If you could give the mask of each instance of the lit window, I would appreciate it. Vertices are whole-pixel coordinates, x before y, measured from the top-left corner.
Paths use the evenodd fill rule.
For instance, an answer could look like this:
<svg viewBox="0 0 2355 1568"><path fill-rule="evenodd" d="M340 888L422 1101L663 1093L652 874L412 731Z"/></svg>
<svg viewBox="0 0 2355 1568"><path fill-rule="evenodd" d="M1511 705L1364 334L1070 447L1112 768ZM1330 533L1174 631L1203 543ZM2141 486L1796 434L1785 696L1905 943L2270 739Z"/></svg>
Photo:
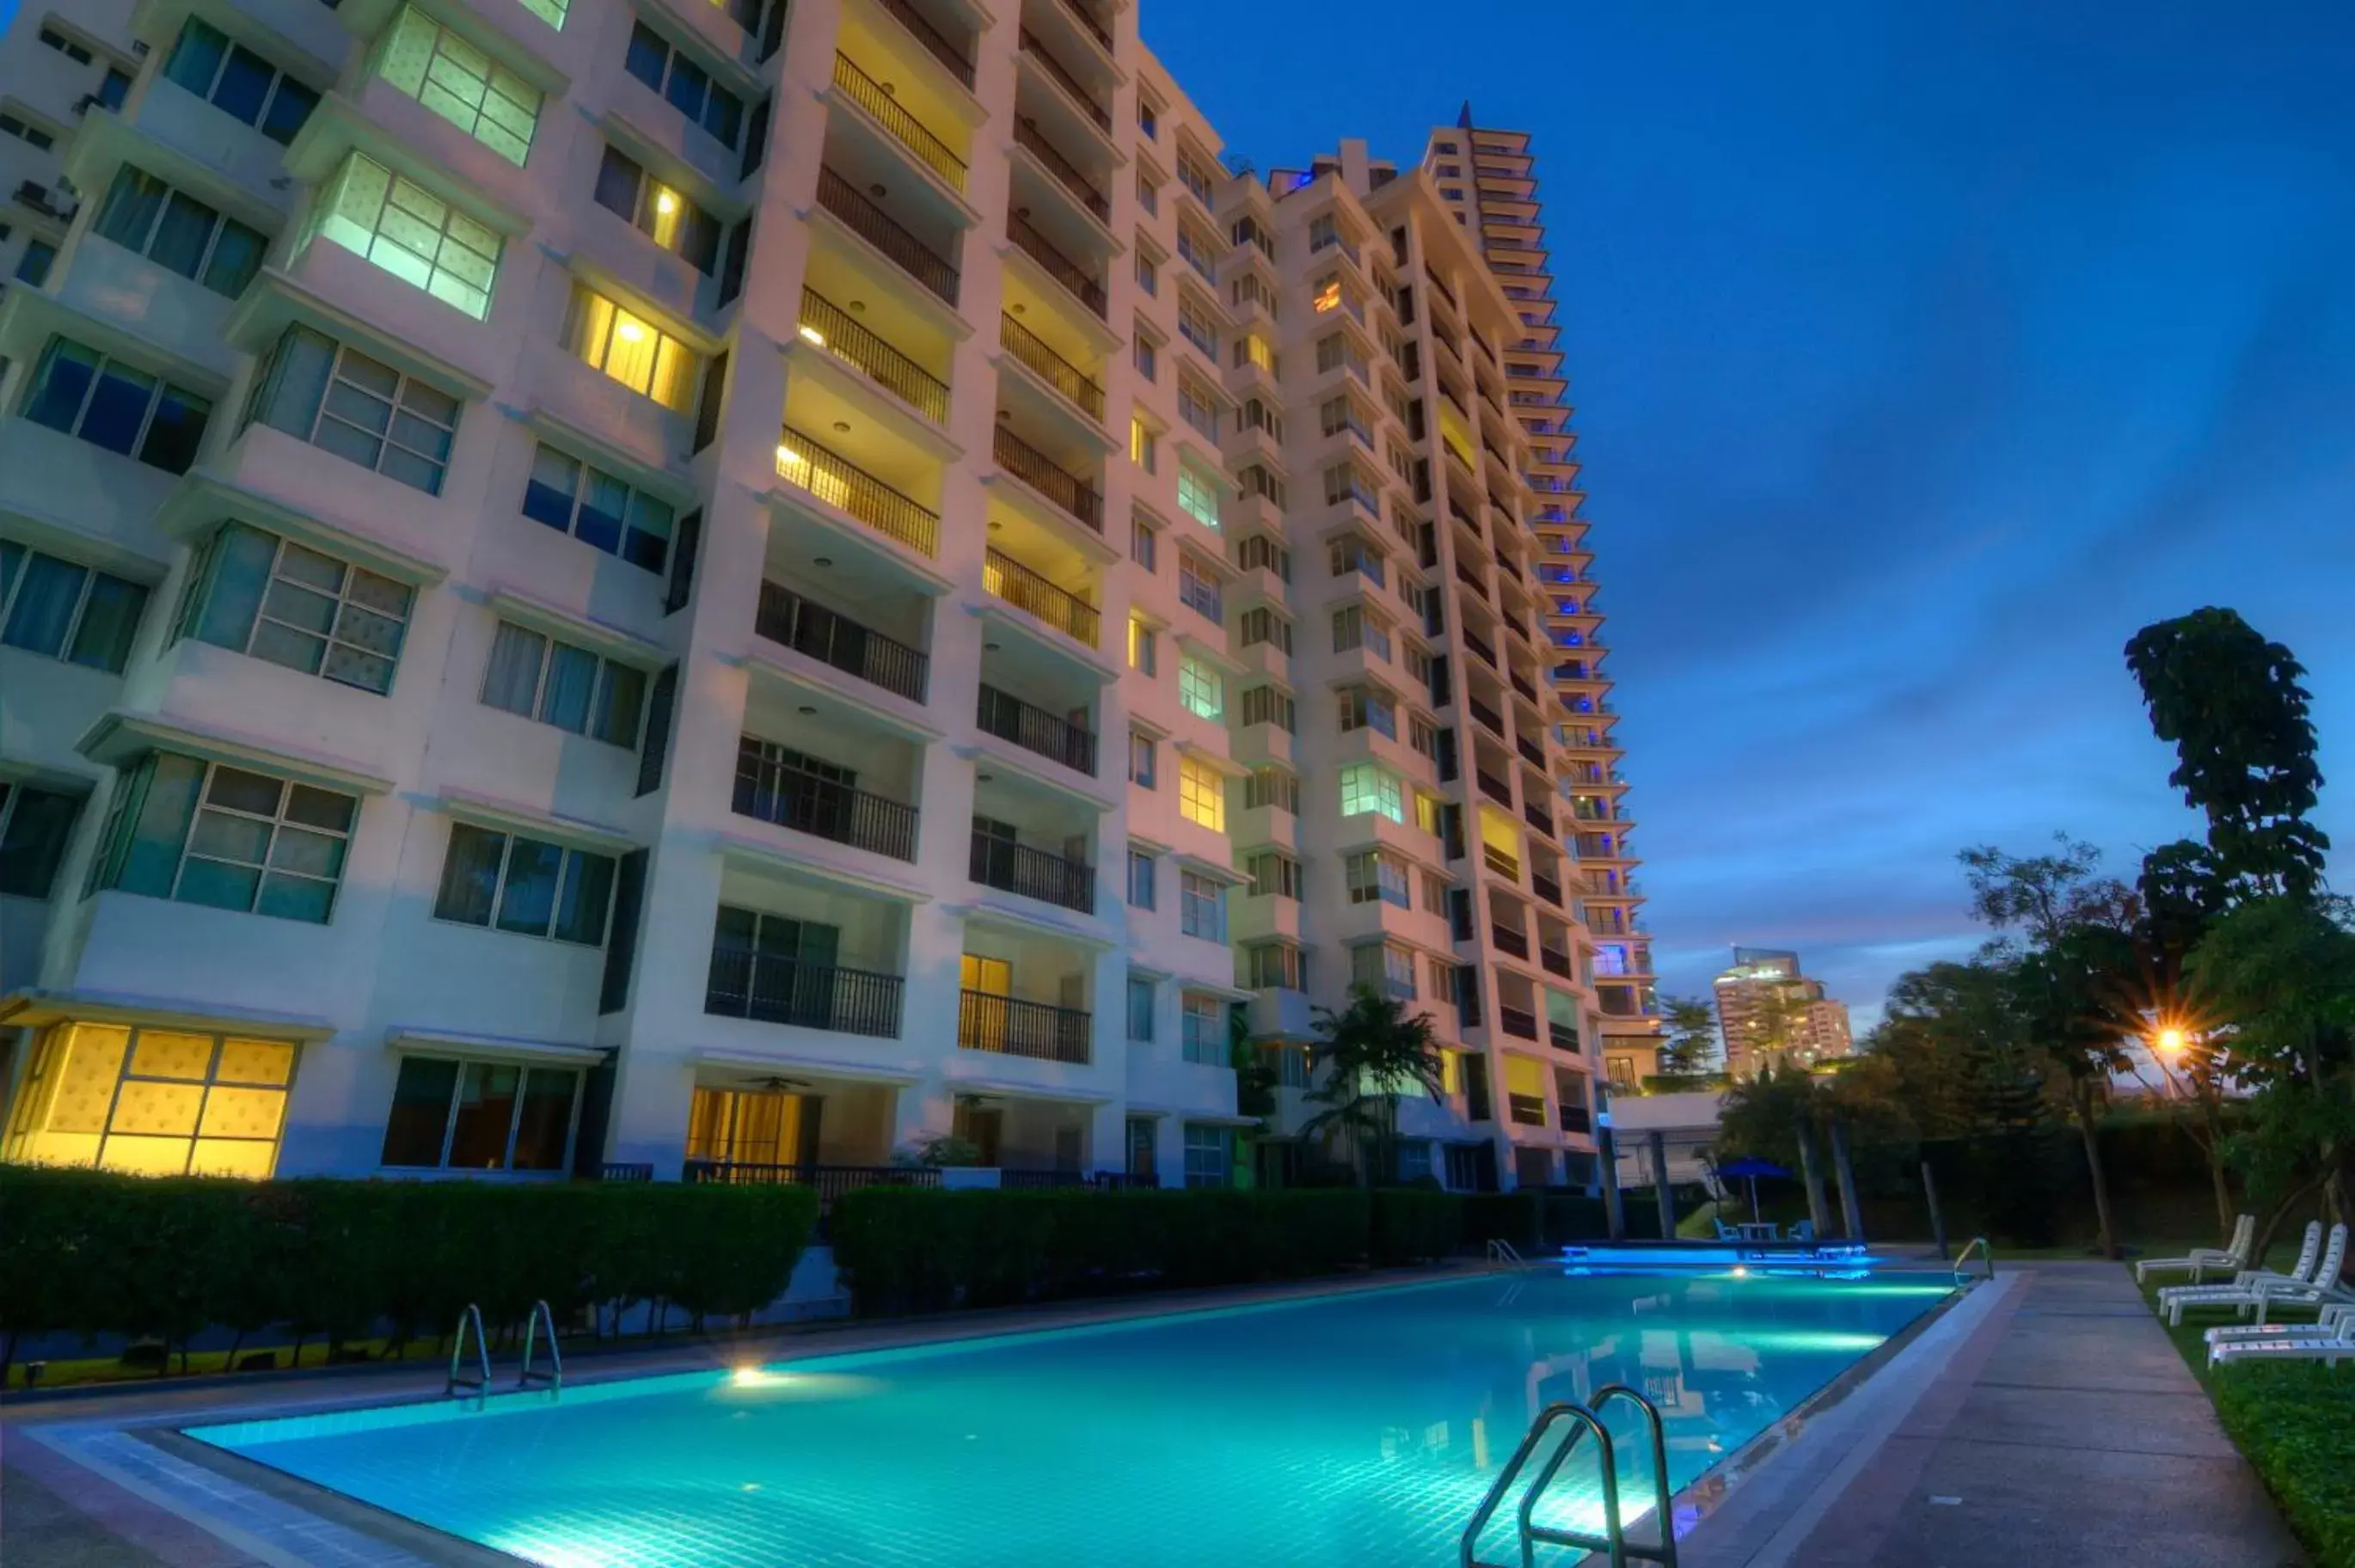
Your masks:
<svg viewBox="0 0 2355 1568"><path fill-rule="evenodd" d="M1130 437L1130 456L1134 464L1148 475L1156 472L1157 465L1157 434L1146 422L1142 415L1132 415Z"/></svg>
<svg viewBox="0 0 2355 1568"><path fill-rule="evenodd" d="M1157 673L1157 633L1133 613L1128 622L1127 643L1127 661L1129 667L1150 677Z"/></svg>
<svg viewBox="0 0 2355 1568"><path fill-rule="evenodd" d="M145 586L0 539L0 645L112 673L120 673L124 667L148 595ZM5 851L0 851L0 892L5 891ZM0 805L6 802L6 786L0 784Z"/></svg>
<svg viewBox="0 0 2355 1568"><path fill-rule="evenodd" d="M634 225L662 248L681 256L709 276L718 268L720 222L682 193L648 176L637 162L609 144L605 149L593 195L597 203Z"/></svg>
<svg viewBox="0 0 2355 1568"><path fill-rule="evenodd" d="M458 399L306 327L294 326L282 335L256 380L247 411L247 423L262 422L430 495L440 492L461 406Z"/></svg>
<svg viewBox="0 0 2355 1568"><path fill-rule="evenodd" d="M1223 780L1210 766L1190 756L1181 756L1178 790L1181 816L1187 820L1212 831L1223 833L1225 800Z"/></svg>
<svg viewBox="0 0 2355 1568"><path fill-rule="evenodd" d="M645 692L645 672L512 624L500 622L480 698L484 704L627 749L636 748Z"/></svg>
<svg viewBox="0 0 2355 1568"><path fill-rule="evenodd" d="M569 1168L581 1073L578 1068L407 1056L401 1059L380 1157L382 1166L397 1168L440 1168L468 1171L561 1171Z"/></svg>
<svg viewBox="0 0 2355 1568"><path fill-rule="evenodd" d="M28 1069L5 1151L8 1162L103 1168L146 1176L206 1175L266 1179L274 1168L296 1048L288 1042L110 1023L58 1024L44 1034Z"/></svg>
<svg viewBox="0 0 2355 1568"><path fill-rule="evenodd" d="M1200 717L1215 720L1223 718L1223 677L1221 674L1190 655L1181 656L1178 682L1181 700L1188 710Z"/></svg>
<svg viewBox="0 0 2355 1568"><path fill-rule="evenodd" d="M1190 461L1181 460L1178 476L1178 499L1182 510L1207 528L1216 529L1220 528L1219 486L1216 478Z"/></svg>
<svg viewBox="0 0 2355 1568"><path fill-rule="evenodd" d="M575 284L565 337L566 347L592 368L667 408L683 412L692 405L698 356L676 338L581 284Z"/></svg>
<svg viewBox="0 0 2355 1568"><path fill-rule="evenodd" d="M179 635L380 695L389 690L412 605L414 591L403 583L241 523L227 523L201 546L191 564Z"/></svg>
<svg viewBox="0 0 2355 1568"><path fill-rule="evenodd" d="M173 753L154 752L118 774L96 861L93 887L323 924L329 922L360 803L355 796Z"/></svg>
<svg viewBox="0 0 2355 1568"><path fill-rule="evenodd" d="M453 823L433 918L593 947L603 945L617 863L614 858L524 837L488 830L465 823Z"/></svg>
<svg viewBox="0 0 2355 1568"><path fill-rule="evenodd" d="M1370 763L1355 763L1341 768L1339 775L1340 812L1345 816L1371 811L1402 824L1406 820L1401 781L1381 768Z"/></svg>
<svg viewBox="0 0 2355 1568"><path fill-rule="evenodd" d="M414 7L405 6L381 37L375 63L378 75L518 167L524 165L533 138L542 96L518 75ZM553 24L561 27L560 10Z"/></svg>

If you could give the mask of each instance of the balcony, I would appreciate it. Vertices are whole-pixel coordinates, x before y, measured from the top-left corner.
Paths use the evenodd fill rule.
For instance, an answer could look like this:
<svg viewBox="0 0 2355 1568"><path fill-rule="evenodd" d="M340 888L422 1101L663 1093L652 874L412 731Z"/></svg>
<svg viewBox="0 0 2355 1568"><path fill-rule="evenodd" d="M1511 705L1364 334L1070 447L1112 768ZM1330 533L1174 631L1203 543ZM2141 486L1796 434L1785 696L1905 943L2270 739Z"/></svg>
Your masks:
<svg viewBox="0 0 2355 1568"><path fill-rule="evenodd" d="M1540 1038L1537 1018L1533 1012L1507 1004L1500 1004L1498 1009L1499 1020L1505 1033L1516 1038L1535 1041ZM1541 1116L1538 1125L1543 1125Z"/></svg>
<svg viewBox="0 0 2355 1568"><path fill-rule="evenodd" d="M992 888L1043 901L1084 913L1093 912L1096 869L1084 863L975 829L972 837L969 872L972 880Z"/></svg>
<svg viewBox="0 0 2355 1568"><path fill-rule="evenodd" d="M1543 1096L1520 1093L1508 1093L1508 1098L1509 1120L1515 1124L1542 1127L1548 1125Z"/></svg>
<svg viewBox="0 0 2355 1568"><path fill-rule="evenodd" d="M926 700L929 658L922 652L805 598L779 583L762 581L754 630L762 637L794 650L920 705Z"/></svg>
<svg viewBox="0 0 2355 1568"><path fill-rule="evenodd" d="M779 477L849 516L864 525L929 557L937 555L939 516L791 426L785 426L774 458Z"/></svg>
<svg viewBox="0 0 2355 1568"><path fill-rule="evenodd" d="M1554 948L1541 946L1540 950L1540 962L1546 971L1565 978L1573 977L1573 970L1571 958L1566 952Z"/></svg>
<svg viewBox="0 0 2355 1568"><path fill-rule="evenodd" d="M986 549L984 590L1046 625L1092 648L1098 645L1101 615L1096 608L994 548Z"/></svg>
<svg viewBox="0 0 2355 1568"><path fill-rule="evenodd" d="M1583 1135L1591 1133L1593 1127L1591 1114L1585 1106L1565 1103L1558 1105L1557 1114L1560 1130L1569 1133ZM1563 1049L1575 1049L1573 1035L1573 1044Z"/></svg>
<svg viewBox="0 0 2355 1568"><path fill-rule="evenodd" d="M1512 670L1508 677L1513 689L1525 699L1532 703L1538 702L1538 694L1534 684L1518 670Z"/></svg>
<svg viewBox="0 0 2355 1568"><path fill-rule="evenodd" d="M879 0L884 9L969 91L975 85L975 68L970 59L943 35L907 0Z"/></svg>
<svg viewBox="0 0 2355 1568"><path fill-rule="evenodd" d="M1050 385L1061 396L1092 420L1100 421L1103 417L1104 393L1102 387L1008 314L1001 316L1001 343L1007 353ZM996 432L996 445L1000 464L1061 503L1047 486L1035 481L1017 464L1035 459L1039 467L1060 474L1058 466L1001 428ZM1083 486L1080 487L1095 508L1092 518L1082 517L1096 531L1102 532L1102 498ZM1008 442L1024 455L1010 462L1006 454ZM1077 485L1067 475L1061 477Z"/></svg>
<svg viewBox="0 0 2355 1568"><path fill-rule="evenodd" d="M1091 1059L1092 1015L1086 1011L1060 1008L965 988L961 992L957 1042L959 1048L1085 1065Z"/></svg>
<svg viewBox="0 0 2355 1568"><path fill-rule="evenodd" d="M913 864L916 859L918 812L913 806L881 797L776 759L773 750L749 735L742 739L731 805L735 814Z"/></svg>
<svg viewBox="0 0 2355 1568"><path fill-rule="evenodd" d="M808 963L749 950L720 947L713 950L705 1004L706 1014L887 1039L899 1036L904 981L901 976Z"/></svg>
<svg viewBox="0 0 2355 1568"><path fill-rule="evenodd" d="M959 299L958 269L939 256L833 169L821 166L817 192L819 205L930 292L954 306Z"/></svg>
<svg viewBox="0 0 2355 1568"><path fill-rule="evenodd" d="M1108 315L1105 286L1060 251L1039 229L1018 214L1008 214L1007 235L1011 242L1048 272L1054 280L1101 320Z"/></svg>
<svg viewBox="0 0 2355 1568"><path fill-rule="evenodd" d="M1499 662L1492 645L1467 625L1463 628L1463 637L1467 650L1493 668L1499 667ZM1502 735L1502 725L1492 725ZM1458 574L1462 576L1462 569L1459 563Z"/></svg>
<svg viewBox="0 0 2355 1568"><path fill-rule="evenodd" d="M1525 960L1529 956L1530 948L1527 935L1523 931L1500 924L1492 924L1491 938L1493 945L1499 951Z"/></svg>
<svg viewBox="0 0 2355 1568"><path fill-rule="evenodd" d="M1503 718L1497 710L1467 689L1465 695L1466 704L1476 720L1501 739L1506 732Z"/></svg>
<svg viewBox="0 0 2355 1568"><path fill-rule="evenodd" d="M1533 766L1543 769L1545 765L1545 757L1541 745L1524 735L1516 735L1515 740L1516 749L1524 759Z"/></svg>
<svg viewBox="0 0 2355 1568"><path fill-rule="evenodd" d="M1001 466L1076 520L1098 533L1104 532L1104 497L1087 482L1067 473L1056 461L1001 424L991 435L989 453ZM1088 611L1088 631L1075 631L1070 626L1059 626L1090 647L1095 647L1095 609ZM999 598L1014 598L993 589ZM1040 620L1049 618L1031 610Z"/></svg>
<svg viewBox="0 0 2355 1568"><path fill-rule="evenodd" d="M986 684L980 687L976 721L981 731L1092 777L1096 772L1096 737L1092 731L1054 713Z"/></svg>
<svg viewBox="0 0 2355 1568"><path fill-rule="evenodd" d="M1557 880L1533 870L1530 876L1531 890L1539 898L1558 907L1563 907L1563 889Z"/></svg>
<svg viewBox="0 0 2355 1568"><path fill-rule="evenodd" d="M967 174L966 163L883 87L845 54L837 51L833 77L834 87L877 121L924 165L956 191L963 192Z"/></svg>
<svg viewBox="0 0 2355 1568"><path fill-rule="evenodd" d="M1513 804L1512 791L1507 781L1486 770L1475 768L1480 791L1509 808Z"/></svg>
<svg viewBox="0 0 2355 1568"><path fill-rule="evenodd" d="M1056 149L1031 120L1018 118L1014 123L1014 142L1039 159L1059 184L1077 198L1100 222L1110 223L1110 204L1085 174Z"/></svg>
<svg viewBox="0 0 2355 1568"><path fill-rule="evenodd" d="M800 337L862 371L868 379L935 423L945 423L950 388L826 297L806 286L803 292L799 320Z"/></svg>

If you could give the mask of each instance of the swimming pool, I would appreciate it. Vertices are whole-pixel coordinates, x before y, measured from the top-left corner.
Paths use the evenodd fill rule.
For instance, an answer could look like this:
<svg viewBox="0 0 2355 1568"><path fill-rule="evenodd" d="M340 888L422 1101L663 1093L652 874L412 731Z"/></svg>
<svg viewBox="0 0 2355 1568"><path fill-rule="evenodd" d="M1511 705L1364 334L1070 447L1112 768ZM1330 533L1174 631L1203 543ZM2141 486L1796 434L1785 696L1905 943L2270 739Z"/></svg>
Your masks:
<svg viewBox="0 0 2355 1568"><path fill-rule="evenodd" d="M566 1389L193 1428L189 1436L456 1536L552 1568L932 1568L939 1564L1293 1564L1358 1568L1447 1568L1458 1531L1540 1408L1622 1381L1651 1395L1666 1415L1671 1485L1683 1487L1951 1293L1951 1279L1892 1275L1861 1281L1695 1275L1647 1279L1533 1270L1399 1287ZM1540 1518L1592 1523L1593 1482L1573 1463L1548 1496ZM1633 1441L1622 1446L1623 1496L1650 1496L1649 1456Z"/></svg>

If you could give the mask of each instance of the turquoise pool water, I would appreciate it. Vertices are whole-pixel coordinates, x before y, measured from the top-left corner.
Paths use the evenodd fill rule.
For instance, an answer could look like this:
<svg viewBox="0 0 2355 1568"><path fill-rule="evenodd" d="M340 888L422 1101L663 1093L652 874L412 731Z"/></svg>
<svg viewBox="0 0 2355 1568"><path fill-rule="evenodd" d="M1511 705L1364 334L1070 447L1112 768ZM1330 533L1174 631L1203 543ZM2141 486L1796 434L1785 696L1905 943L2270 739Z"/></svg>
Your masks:
<svg viewBox="0 0 2355 1568"><path fill-rule="evenodd" d="M1684 1486L1950 1293L1945 1278L1573 1277L1537 1270L1387 1290L569 1389L192 1429L199 1440L477 1543L552 1568L1013 1568L1018 1564L1451 1568L1462 1525L1541 1406L1619 1381L1647 1392L1667 1414L1671 1484ZM1540 1515L1572 1522L1593 1510L1591 1472L1573 1462ZM1622 1450L1623 1492L1649 1496L1649 1458L1632 1440ZM1489 1537L1492 1561L1510 1552L1503 1531Z"/></svg>

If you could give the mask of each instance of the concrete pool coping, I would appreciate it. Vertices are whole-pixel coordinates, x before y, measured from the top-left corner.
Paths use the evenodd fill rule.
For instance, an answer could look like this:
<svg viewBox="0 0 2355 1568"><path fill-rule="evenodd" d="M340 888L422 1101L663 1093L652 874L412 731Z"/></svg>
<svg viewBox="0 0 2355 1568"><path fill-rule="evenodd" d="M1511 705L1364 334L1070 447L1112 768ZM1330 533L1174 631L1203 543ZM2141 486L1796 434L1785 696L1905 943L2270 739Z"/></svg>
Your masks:
<svg viewBox="0 0 2355 1568"><path fill-rule="evenodd" d="M0 1415L0 1432L29 1440L54 1460L34 1477L128 1540L145 1537L167 1562L210 1561L223 1544L241 1561L287 1568L507 1568L521 1561L184 1435L186 1427L443 1400L442 1367L423 1363L412 1367L329 1369L262 1390L225 1379L163 1388L115 1385L11 1403ZM1459 1264L1263 1286L1191 1291L876 1321L831 1322L577 1359L566 1380L572 1387L874 1350L922 1347L1454 1283L1509 1271ZM1872 1402L1864 1394L1902 1360L1954 1335L1929 1332L1996 1292L1977 1288L1945 1298L1678 1495L1673 1509L1681 1537L1697 1536L1766 1477L1828 1441ZM1766 1489L1805 1501L1790 1482ZM1559 1266L1545 1259L1523 1265L1532 1271ZM113 1495L86 1496L92 1480Z"/></svg>

